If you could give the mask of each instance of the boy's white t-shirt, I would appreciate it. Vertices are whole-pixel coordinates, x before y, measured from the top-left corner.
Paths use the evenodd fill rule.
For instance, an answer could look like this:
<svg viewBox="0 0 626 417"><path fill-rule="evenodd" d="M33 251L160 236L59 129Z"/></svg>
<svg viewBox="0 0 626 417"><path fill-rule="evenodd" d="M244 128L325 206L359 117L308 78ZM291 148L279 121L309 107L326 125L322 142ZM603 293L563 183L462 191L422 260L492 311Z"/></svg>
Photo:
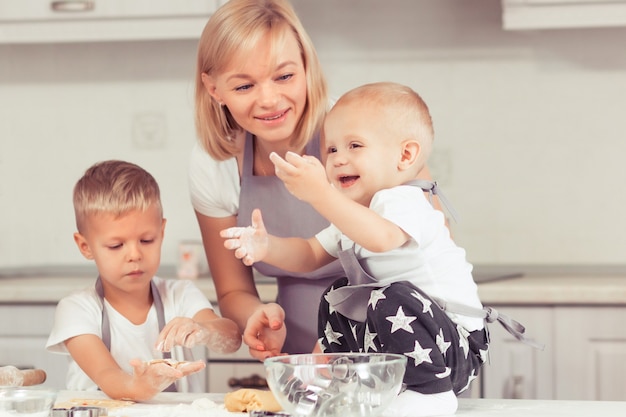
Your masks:
<svg viewBox="0 0 626 417"><path fill-rule="evenodd" d="M102 307L100 299L93 286L74 292L60 300L56 308L54 325L45 348L51 352L69 355L64 343L68 338L85 334L91 334L101 337ZM153 303L145 323L135 325L115 310L104 300L110 322L111 338L111 353L121 368L128 373L132 373L132 368L129 364L130 360L136 358L146 361L162 358L162 353L153 348L159 333L156 310ZM162 300L166 324L175 317L192 317L202 309L213 309L205 295L189 280L164 279L155 277L153 279L157 287ZM71 390L97 390L97 386L82 370L70 355L66 389ZM183 386L187 386L186 391L193 392L200 392L202 388L198 373L186 377L186 383L177 383L180 392ZM194 360L190 357L183 357L183 349L174 349L171 356L176 360Z"/></svg>
<svg viewBox="0 0 626 417"><path fill-rule="evenodd" d="M409 281L432 297L438 298L482 309L475 283L471 274L472 265L466 261L465 250L457 246L451 238L442 212L434 209L419 187L405 185L379 191L374 195L369 208L401 228L412 238L402 246L390 251L375 253L362 248L340 232L336 226L332 225L316 234L316 238L328 253L336 257L339 251L355 247L356 256L364 270L378 281L385 282ZM483 319L454 314L447 312L452 320L471 331L484 328Z"/></svg>

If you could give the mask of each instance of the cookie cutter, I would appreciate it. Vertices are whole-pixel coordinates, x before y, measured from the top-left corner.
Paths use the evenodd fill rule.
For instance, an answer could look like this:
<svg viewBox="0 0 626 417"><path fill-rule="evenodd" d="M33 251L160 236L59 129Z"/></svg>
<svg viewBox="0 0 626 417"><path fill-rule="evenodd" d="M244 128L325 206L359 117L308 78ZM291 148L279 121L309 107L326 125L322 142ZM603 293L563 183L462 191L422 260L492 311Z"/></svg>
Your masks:
<svg viewBox="0 0 626 417"><path fill-rule="evenodd" d="M51 417L99 417L108 415L107 409L103 407L89 406L75 406L71 408L53 408L52 410Z"/></svg>

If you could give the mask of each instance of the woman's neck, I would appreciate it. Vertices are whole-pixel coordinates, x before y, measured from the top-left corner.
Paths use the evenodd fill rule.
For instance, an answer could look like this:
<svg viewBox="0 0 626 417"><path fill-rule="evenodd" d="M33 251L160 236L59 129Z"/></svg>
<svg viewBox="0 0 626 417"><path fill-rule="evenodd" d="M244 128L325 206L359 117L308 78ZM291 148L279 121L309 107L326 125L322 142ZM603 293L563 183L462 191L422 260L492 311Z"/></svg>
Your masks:
<svg viewBox="0 0 626 417"><path fill-rule="evenodd" d="M254 174L258 176L275 176L275 169L273 164L269 158L269 156L272 152L276 152L279 155L284 158L285 154L289 151L300 153L302 152L290 147L287 141L275 142L270 142L261 140L254 136L254 144L253 148L254 152Z"/></svg>

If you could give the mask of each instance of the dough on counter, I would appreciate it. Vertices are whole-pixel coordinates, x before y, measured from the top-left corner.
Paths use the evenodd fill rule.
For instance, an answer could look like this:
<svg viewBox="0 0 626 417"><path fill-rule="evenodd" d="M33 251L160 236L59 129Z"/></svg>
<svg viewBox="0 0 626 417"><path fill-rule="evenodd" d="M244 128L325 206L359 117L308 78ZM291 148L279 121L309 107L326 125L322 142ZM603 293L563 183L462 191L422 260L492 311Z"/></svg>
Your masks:
<svg viewBox="0 0 626 417"><path fill-rule="evenodd" d="M224 404L227 410L231 412L247 412L255 410L259 410L275 412L281 411L282 408L270 390L255 389L243 388L226 394L224 400Z"/></svg>
<svg viewBox="0 0 626 417"><path fill-rule="evenodd" d="M103 399L87 399L76 398L65 401L56 403L53 408L59 408L70 409L75 406L79 406L102 407L108 409L108 410L125 407L135 404L135 401L125 400Z"/></svg>

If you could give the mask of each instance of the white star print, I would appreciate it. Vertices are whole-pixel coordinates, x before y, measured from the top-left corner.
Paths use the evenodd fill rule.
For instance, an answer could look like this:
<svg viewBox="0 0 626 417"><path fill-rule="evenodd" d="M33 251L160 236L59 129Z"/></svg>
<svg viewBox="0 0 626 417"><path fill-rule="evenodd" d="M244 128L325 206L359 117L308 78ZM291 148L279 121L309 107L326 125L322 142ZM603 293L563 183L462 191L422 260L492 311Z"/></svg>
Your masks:
<svg viewBox="0 0 626 417"><path fill-rule="evenodd" d="M410 323L416 320L416 316L405 316L401 305L399 307L395 316L389 316L385 319L392 323L391 334L400 329L404 330L410 333L414 333L412 327L411 329Z"/></svg>
<svg viewBox="0 0 626 417"><path fill-rule="evenodd" d="M459 335L459 347L463 348L465 358L467 359L469 352L469 345L467 337L469 336L469 332L462 327L458 325L457 326L457 331Z"/></svg>
<svg viewBox="0 0 626 417"><path fill-rule="evenodd" d="M451 373L451 369L450 367L446 367L446 370L443 372L434 375L437 377L441 379L448 377Z"/></svg>
<svg viewBox="0 0 626 417"><path fill-rule="evenodd" d="M377 333L374 333L370 332L368 325L366 323L366 327L364 337L364 342L363 344L364 348L364 352L367 352L372 351L377 352L377 349L374 343L374 341L377 337ZM370 349L371 346L371 351Z"/></svg>
<svg viewBox="0 0 626 417"><path fill-rule="evenodd" d="M468 389L472 381L477 378L477 376L474 369L472 369L472 371L469 377L468 376L468 380L467 384L458 392L460 393Z"/></svg>
<svg viewBox="0 0 626 417"><path fill-rule="evenodd" d="M356 324L353 324L351 320L349 323L354 340L357 340L357 328Z"/></svg>
<svg viewBox="0 0 626 417"><path fill-rule="evenodd" d="M377 309L376 308L377 302L382 299L386 299L386 297L383 292L386 287L382 289L376 289L371 291L370 296L368 303L368 307L369 306L371 305L373 310Z"/></svg>
<svg viewBox="0 0 626 417"><path fill-rule="evenodd" d="M415 291L410 294L415 298L416 298L422 303L423 307L422 313L426 313L427 311L433 318L433 313L431 308L432 302L428 299L422 296L419 292Z"/></svg>
<svg viewBox="0 0 626 417"><path fill-rule="evenodd" d="M343 333L335 332L332 328L332 327L330 323L326 323L326 327L324 333L328 342L328 344L335 343L340 345L339 338L343 337Z"/></svg>
<svg viewBox="0 0 626 417"><path fill-rule="evenodd" d="M448 349L451 345L451 342L446 342L444 338L443 331L441 328L439 333L436 337L436 343L439 349L444 356L445 356Z"/></svg>
<svg viewBox="0 0 626 417"><path fill-rule="evenodd" d="M415 341L414 351L410 352L404 353L404 355L414 359L414 364L417 368L417 366L424 362L433 363L430 357L430 353L433 349L425 349L420 345L419 341Z"/></svg>
<svg viewBox="0 0 626 417"><path fill-rule="evenodd" d="M326 352L326 348L324 344L323 343L324 338L319 338L318 341L318 345L320 348L322 352L322 353Z"/></svg>
<svg viewBox="0 0 626 417"><path fill-rule="evenodd" d="M336 311L333 307L328 298L328 295L335 290L335 287L333 286L324 297L329 306L329 314L332 314Z"/></svg>
<svg viewBox="0 0 626 417"><path fill-rule="evenodd" d="M488 350L486 350L480 349L479 352L481 360L483 363L487 363L487 362L489 358L489 354Z"/></svg>

